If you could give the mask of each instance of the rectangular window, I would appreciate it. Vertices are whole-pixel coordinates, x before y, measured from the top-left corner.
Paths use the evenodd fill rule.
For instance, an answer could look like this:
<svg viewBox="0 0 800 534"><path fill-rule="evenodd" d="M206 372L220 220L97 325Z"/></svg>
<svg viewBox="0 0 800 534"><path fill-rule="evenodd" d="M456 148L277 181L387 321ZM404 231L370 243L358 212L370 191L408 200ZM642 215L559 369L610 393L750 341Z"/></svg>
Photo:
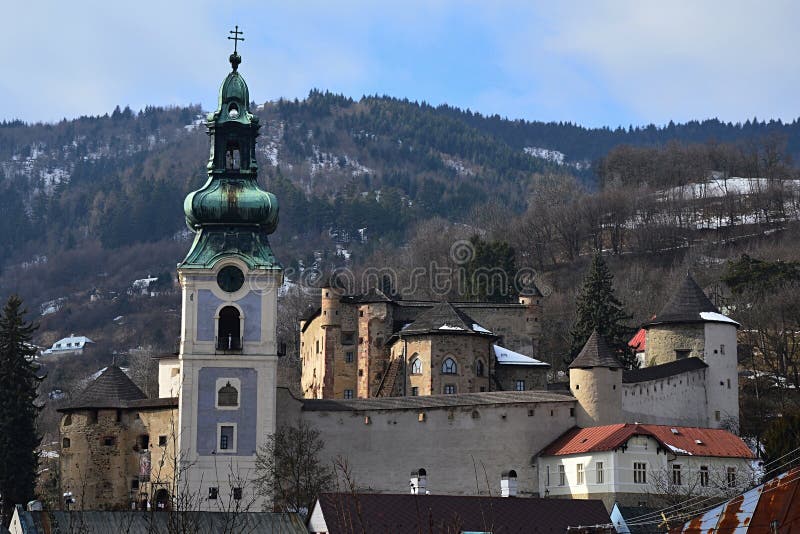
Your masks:
<svg viewBox="0 0 800 534"><path fill-rule="evenodd" d="M444 394L455 394L456 392L456 386L454 385L445 385L444 388Z"/></svg>
<svg viewBox="0 0 800 534"><path fill-rule="evenodd" d="M320 352L320 341L318 340L316 340L316 353L319 354Z"/></svg>
<svg viewBox="0 0 800 534"><path fill-rule="evenodd" d="M720 421L721 419L721 412L719 411L715 411L715 419L716 421Z"/></svg>
<svg viewBox="0 0 800 534"><path fill-rule="evenodd" d="M352 351L347 351L345 354L345 362L348 363L353 363L354 359L354 352Z"/></svg>
<svg viewBox="0 0 800 534"><path fill-rule="evenodd" d="M347 399L352 399L353 397L354 391L351 389L345 389L344 392L344 398Z"/></svg>
<svg viewBox="0 0 800 534"><path fill-rule="evenodd" d="M219 430L219 448L221 451L234 452L236 447L235 440L235 427L231 425L220 425Z"/></svg>
<svg viewBox="0 0 800 534"><path fill-rule="evenodd" d="M681 465L677 464L672 464L672 484L678 486L682 485L682 476Z"/></svg>
<svg viewBox="0 0 800 534"><path fill-rule="evenodd" d="M218 497L218 488L216 487L209 487L209 492L208 499L211 500L216 500Z"/></svg>
<svg viewBox="0 0 800 534"><path fill-rule="evenodd" d="M103 442L104 446L114 446L116 442L116 438L112 436L108 436L104 437Z"/></svg>
<svg viewBox="0 0 800 534"><path fill-rule="evenodd" d="M599 484L603 484L604 482L604 466L603 462L596 462L596 483Z"/></svg>
<svg viewBox="0 0 800 534"><path fill-rule="evenodd" d="M639 484L647 484L646 469L646 463L642 462L634 462L633 467L634 483Z"/></svg>
<svg viewBox="0 0 800 534"><path fill-rule="evenodd" d="M516 380L515 385L515 390L518 391L525 391L525 380Z"/></svg>
<svg viewBox="0 0 800 534"><path fill-rule="evenodd" d="M167 443L167 436L165 435L160 435L158 439L158 445L161 447L166 447Z"/></svg>
<svg viewBox="0 0 800 534"><path fill-rule="evenodd" d="M709 470L708 466L701 466L699 473L699 482L701 487L708 487L709 483Z"/></svg>
<svg viewBox="0 0 800 534"><path fill-rule="evenodd" d="M736 468L734 467L729 467L727 468L726 479L728 487L736 487Z"/></svg>
<svg viewBox="0 0 800 534"><path fill-rule="evenodd" d="M139 488L139 479L137 478L133 478L135 479L131 479L131 486L130 484L131 490L138 490Z"/></svg>
<svg viewBox="0 0 800 534"><path fill-rule="evenodd" d="M576 483L580 485L584 484L584 464L580 463L576 465Z"/></svg>
<svg viewBox="0 0 800 534"><path fill-rule="evenodd" d="M550 465L547 465L546 468L546 487L549 487L551 482L550 475Z"/></svg>
<svg viewBox="0 0 800 534"><path fill-rule="evenodd" d="M688 358L692 350L688 349L675 349L675 353L676 357L677 360Z"/></svg>
<svg viewBox="0 0 800 534"><path fill-rule="evenodd" d="M419 387L413 386L411 389L411 396L419 396Z"/></svg>
<svg viewBox="0 0 800 534"><path fill-rule="evenodd" d="M242 499L242 488L240 487L234 487L233 490L233 496L234 500L238 500L237 501Z"/></svg>
<svg viewBox="0 0 800 534"><path fill-rule="evenodd" d="M558 467L559 481L559 486L564 486L566 485L566 481L565 466L563 465L559 465Z"/></svg>

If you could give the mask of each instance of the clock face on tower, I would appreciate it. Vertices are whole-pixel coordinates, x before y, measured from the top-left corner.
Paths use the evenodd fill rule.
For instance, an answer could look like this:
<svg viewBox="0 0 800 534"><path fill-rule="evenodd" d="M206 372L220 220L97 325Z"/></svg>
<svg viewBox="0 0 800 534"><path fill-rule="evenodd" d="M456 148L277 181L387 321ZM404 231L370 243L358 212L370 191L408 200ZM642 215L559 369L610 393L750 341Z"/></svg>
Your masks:
<svg viewBox="0 0 800 534"><path fill-rule="evenodd" d="M229 265L220 270L217 276L217 282L220 288L225 291L230 293L238 291L244 285L244 274L239 268Z"/></svg>

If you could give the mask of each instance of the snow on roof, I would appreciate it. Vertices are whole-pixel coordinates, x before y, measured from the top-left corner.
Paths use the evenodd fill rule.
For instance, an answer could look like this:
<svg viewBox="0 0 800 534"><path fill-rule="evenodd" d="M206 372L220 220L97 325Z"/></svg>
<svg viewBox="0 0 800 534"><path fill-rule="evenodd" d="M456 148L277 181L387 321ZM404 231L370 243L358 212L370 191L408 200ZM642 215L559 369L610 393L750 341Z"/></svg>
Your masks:
<svg viewBox="0 0 800 534"><path fill-rule="evenodd" d="M492 334L494 333L486 329L480 325L476 323L472 324L472 329L477 332L484 333Z"/></svg>
<svg viewBox="0 0 800 534"><path fill-rule="evenodd" d="M442 330L457 330L462 331L465 329L464 328L457 326L445 324L443 324L437 329Z"/></svg>
<svg viewBox="0 0 800 534"><path fill-rule="evenodd" d="M72 333L70 336L61 339L57 341L48 349L43 352L47 354L62 351L72 351L81 349L88 343L94 343L92 340L85 336L76 336Z"/></svg>
<svg viewBox="0 0 800 534"><path fill-rule="evenodd" d="M728 323L730 324L739 325L739 323L720 313L712 312L699 312L702 319L707 321Z"/></svg>
<svg viewBox="0 0 800 534"><path fill-rule="evenodd" d="M493 344L493 348L498 364L513 365L542 366L550 367L550 365L546 363L495 344Z"/></svg>

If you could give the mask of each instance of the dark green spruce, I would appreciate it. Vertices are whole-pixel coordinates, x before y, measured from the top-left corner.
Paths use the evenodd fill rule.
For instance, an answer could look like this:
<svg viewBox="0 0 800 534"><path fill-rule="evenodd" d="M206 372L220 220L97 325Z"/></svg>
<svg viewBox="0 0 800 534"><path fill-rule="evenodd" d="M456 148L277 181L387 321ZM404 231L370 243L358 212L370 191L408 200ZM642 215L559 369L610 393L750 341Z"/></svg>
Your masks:
<svg viewBox="0 0 800 534"><path fill-rule="evenodd" d="M569 359L571 361L577 356L595 328L614 351L620 361L627 368L635 368L635 356L627 344L633 332L625 323L632 318L627 314L622 303L615 295L613 285L613 277L601 255L597 254L593 259L577 299L576 318L571 331L571 343Z"/></svg>
<svg viewBox="0 0 800 534"><path fill-rule="evenodd" d="M24 504L35 498L35 486L38 463L37 449L40 443L35 426L38 409L34 404L37 386L40 380L36 375L37 366L34 362L35 349L30 342L36 327L25 319L26 312L19 297L11 295L0 314L0 494L2 498L2 518L5 525L9 524L15 504Z"/></svg>

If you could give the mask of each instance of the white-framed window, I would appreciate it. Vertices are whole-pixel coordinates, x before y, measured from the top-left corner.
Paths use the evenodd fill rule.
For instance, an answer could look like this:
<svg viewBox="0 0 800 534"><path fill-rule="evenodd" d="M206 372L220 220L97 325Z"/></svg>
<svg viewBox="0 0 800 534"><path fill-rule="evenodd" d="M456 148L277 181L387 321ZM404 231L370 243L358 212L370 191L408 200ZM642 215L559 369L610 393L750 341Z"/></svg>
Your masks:
<svg viewBox="0 0 800 534"><path fill-rule="evenodd" d="M634 483L639 484L647 484L647 479L646 472L647 464L644 462L633 462L633 473Z"/></svg>
<svg viewBox="0 0 800 534"><path fill-rule="evenodd" d="M452 384L448 384L446 385L445 385L443 390L444 394L455 394L457 390L456 391L456 386Z"/></svg>
<svg viewBox="0 0 800 534"><path fill-rule="evenodd" d="M577 465L576 463L576 483L580 485L584 484L584 466L582 463L578 463Z"/></svg>
<svg viewBox="0 0 800 534"><path fill-rule="evenodd" d="M218 423L217 428L217 451L221 453L237 453L237 423Z"/></svg>
<svg viewBox="0 0 800 534"><path fill-rule="evenodd" d="M442 374L457 374L457 365L455 360L451 357L447 357L443 362L442 367Z"/></svg>
<svg viewBox="0 0 800 534"><path fill-rule="evenodd" d="M412 356L411 365L411 374L417 375L422 373L422 362L420 358L415 355Z"/></svg>
<svg viewBox="0 0 800 534"><path fill-rule="evenodd" d="M603 484L604 482L604 466L603 462L596 462L596 483L599 484Z"/></svg>
<svg viewBox="0 0 800 534"><path fill-rule="evenodd" d="M344 399L352 399L354 395L354 393L353 389L345 389L344 392Z"/></svg>
<svg viewBox="0 0 800 534"><path fill-rule="evenodd" d="M682 472L680 464L672 464L672 484L678 486L682 485Z"/></svg>
<svg viewBox="0 0 800 534"><path fill-rule="evenodd" d="M726 480L728 487L736 487L736 467L728 466L726 472Z"/></svg>
<svg viewBox="0 0 800 534"><path fill-rule="evenodd" d="M240 406L240 400L241 384L239 379L231 377L229 378L224 377L216 379L215 386L215 408L219 410L237 410Z"/></svg>
<svg viewBox="0 0 800 534"><path fill-rule="evenodd" d="M515 390L518 391L524 391L526 390L525 385L525 380L516 380L515 383Z"/></svg>
<svg viewBox="0 0 800 534"><path fill-rule="evenodd" d="M701 487L708 487L709 483L709 470L708 466L700 466L699 475L699 482Z"/></svg>
<svg viewBox="0 0 800 534"><path fill-rule="evenodd" d="M566 481L565 466L561 463L558 467L559 481L559 486L564 486L566 485Z"/></svg>

